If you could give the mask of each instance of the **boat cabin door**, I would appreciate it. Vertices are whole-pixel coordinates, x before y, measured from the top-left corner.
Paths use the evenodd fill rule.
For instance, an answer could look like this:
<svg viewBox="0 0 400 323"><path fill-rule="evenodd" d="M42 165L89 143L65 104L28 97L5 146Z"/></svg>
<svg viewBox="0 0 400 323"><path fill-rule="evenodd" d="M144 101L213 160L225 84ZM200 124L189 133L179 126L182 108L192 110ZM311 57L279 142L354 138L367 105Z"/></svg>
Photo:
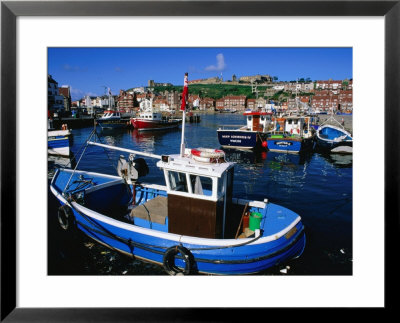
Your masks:
<svg viewBox="0 0 400 323"><path fill-rule="evenodd" d="M168 232L190 236L216 239L224 237L225 224L227 213L226 211L232 200L233 174L233 167L227 169L221 174L212 173L210 176L205 172L187 172L177 169L164 169L164 174L167 186L168 198Z"/></svg>
<svg viewBox="0 0 400 323"><path fill-rule="evenodd" d="M252 114L254 115L248 115L247 118L247 128L248 128L252 131L263 131L263 125L264 124L260 123L260 115L256 115Z"/></svg>

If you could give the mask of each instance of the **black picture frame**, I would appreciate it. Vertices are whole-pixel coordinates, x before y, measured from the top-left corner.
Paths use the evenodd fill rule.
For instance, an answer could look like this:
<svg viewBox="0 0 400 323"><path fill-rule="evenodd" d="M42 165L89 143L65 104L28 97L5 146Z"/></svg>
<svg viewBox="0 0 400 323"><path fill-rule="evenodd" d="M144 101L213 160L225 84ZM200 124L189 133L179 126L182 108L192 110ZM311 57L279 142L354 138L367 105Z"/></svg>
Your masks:
<svg viewBox="0 0 400 323"><path fill-rule="evenodd" d="M2 1L1 6L1 287L1 321L10 322L74 322L97 321L105 322L146 321L229 321L228 317L237 316L240 309L220 309L208 310L180 308L178 299L174 309L157 308L142 309L92 308L17 308L16 274L17 270L16 259L16 160L16 141L17 125L15 121L17 113L16 108L16 20L18 16L385 16L385 129L376 134L384 138L385 148L384 162L385 170L384 186L385 193L385 309L390 309L394 306L389 288L398 286L398 274L393 274L392 260L398 253L398 241L393 239L398 237L399 229L399 132L398 127L400 104L400 0L390 1L325 1L321 0L309 1L265 1L102 1L94 3L90 1ZM186 293L182 291L183 298Z"/></svg>

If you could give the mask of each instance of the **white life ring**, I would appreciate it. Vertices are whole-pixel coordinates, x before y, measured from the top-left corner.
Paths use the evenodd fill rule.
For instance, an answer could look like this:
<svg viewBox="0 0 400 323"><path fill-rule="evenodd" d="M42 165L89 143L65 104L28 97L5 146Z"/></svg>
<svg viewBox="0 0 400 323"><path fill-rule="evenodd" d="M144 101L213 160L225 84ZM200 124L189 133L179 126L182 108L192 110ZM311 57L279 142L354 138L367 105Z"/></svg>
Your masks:
<svg viewBox="0 0 400 323"><path fill-rule="evenodd" d="M225 162L225 155L224 151L216 149L200 148L196 148L198 149L191 149L191 154L193 159L197 161L208 163Z"/></svg>

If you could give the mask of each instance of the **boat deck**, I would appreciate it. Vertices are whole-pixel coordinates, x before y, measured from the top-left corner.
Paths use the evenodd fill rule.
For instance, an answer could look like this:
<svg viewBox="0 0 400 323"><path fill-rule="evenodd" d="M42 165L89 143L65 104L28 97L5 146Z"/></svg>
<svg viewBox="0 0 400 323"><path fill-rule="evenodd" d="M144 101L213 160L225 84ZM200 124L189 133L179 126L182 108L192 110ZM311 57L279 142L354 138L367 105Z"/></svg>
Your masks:
<svg viewBox="0 0 400 323"><path fill-rule="evenodd" d="M168 197L162 196L158 196L144 203L133 208L127 216L125 216L125 220L128 220L129 222L139 226L148 227L150 223L156 223L162 225L156 227L164 231L168 231ZM243 213L244 207L243 205L231 204L227 212L225 231L225 238L231 239L235 238L239 227L241 224L241 218ZM238 233L241 234L241 228Z"/></svg>
<svg viewBox="0 0 400 323"><path fill-rule="evenodd" d="M168 202L167 197L162 196L158 196L132 209L128 218L134 221L134 217L139 218L153 222L161 224L166 224L166 219L168 215Z"/></svg>

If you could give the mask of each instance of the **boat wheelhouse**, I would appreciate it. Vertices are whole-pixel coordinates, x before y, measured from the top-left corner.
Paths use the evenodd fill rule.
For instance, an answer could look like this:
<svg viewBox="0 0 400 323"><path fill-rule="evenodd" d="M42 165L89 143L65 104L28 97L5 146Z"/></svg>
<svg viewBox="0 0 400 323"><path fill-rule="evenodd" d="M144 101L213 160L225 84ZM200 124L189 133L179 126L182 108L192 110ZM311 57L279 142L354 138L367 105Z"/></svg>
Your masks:
<svg viewBox="0 0 400 323"><path fill-rule="evenodd" d="M246 116L246 125L239 128L237 125L221 125L217 131L218 137L220 145L225 148L254 149L266 148L265 142L267 137L267 133L271 130L271 122L272 112L261 111L250 111L252 110L246 112L242 115ZM234 127L237 129L232 129Z"/></svg>
<svg viewBox="0 0 400 323"><path fill-rule="evenodd" d="M126 122L123 122L123 120L121 120L121 114L119 111L113 110L106 110L104 114L99 118L96 119L97 124L103 129L107 129L122 128L127 126Z"/></svg>

